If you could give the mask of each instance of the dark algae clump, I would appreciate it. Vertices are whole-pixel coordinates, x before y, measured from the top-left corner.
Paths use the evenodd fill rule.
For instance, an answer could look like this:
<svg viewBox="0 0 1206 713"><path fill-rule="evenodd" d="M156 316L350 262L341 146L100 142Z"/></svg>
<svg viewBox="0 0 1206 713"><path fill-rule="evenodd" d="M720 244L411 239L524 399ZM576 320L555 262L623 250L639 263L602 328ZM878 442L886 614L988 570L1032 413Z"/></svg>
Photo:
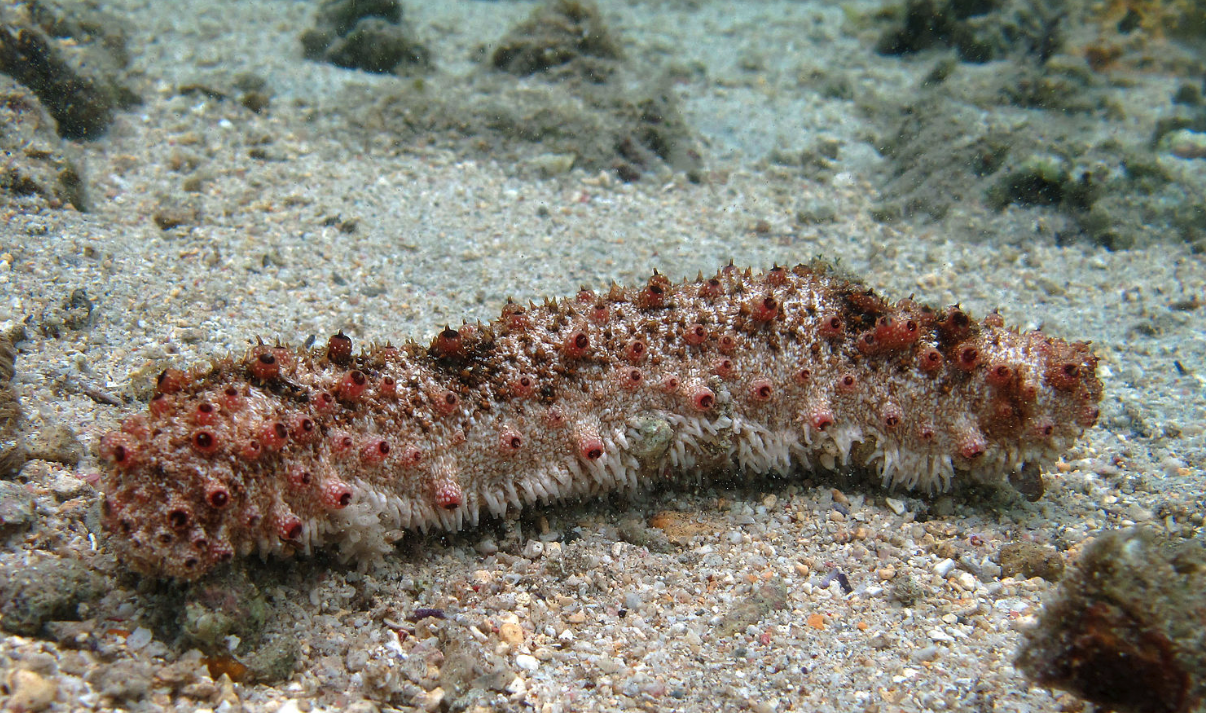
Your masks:
<svg viewBox="0 0 1206 713"><path fill-rule="evenodd" d="M107 129L117 110L138 104L139 97L131 86L127 74L130 58L126 48L125 27L121 22L99 10L95 3L85 2L60 4L49 0L28 0L24 2L7 2L0 6L0 71L32 90L56 122L58 133L66 139L95 139Z"/></svg>
<svg viewBox="0 0 1206 713"><path fill-rule="evenodd" d="M566 0L559 0L537 8L528 20L513 28L499 43L490 60L494 68L519 76L528 76L536 73L557 70L567 70L597 82L604 82L614 71L614 60L621 60L622 54L618 43L607 29L597 9L593 4Z"/></svg>
<svg viewBox="0 0 1206 713"><path fill-rule="evenodd" d="M1038 625L1028 633L1015 664L1038 684L1065 690L1098 705L1122 713L1175 713L1200 710L1206 688L1206 551L1200 540L1185 540L1143 529L1110 532L1091 542L1041 614Z"/></svg>
<svg viewBox="0 0 1206 713"><path fill-rule="evenodd" d="M303 32L300 38L306 59L328 62L340 67L378 73L403 72L428 69L431 62L430 51L416 38L410 25L404 21L402 5L396 0L325 0L319 7L314 27Z"/></svg>

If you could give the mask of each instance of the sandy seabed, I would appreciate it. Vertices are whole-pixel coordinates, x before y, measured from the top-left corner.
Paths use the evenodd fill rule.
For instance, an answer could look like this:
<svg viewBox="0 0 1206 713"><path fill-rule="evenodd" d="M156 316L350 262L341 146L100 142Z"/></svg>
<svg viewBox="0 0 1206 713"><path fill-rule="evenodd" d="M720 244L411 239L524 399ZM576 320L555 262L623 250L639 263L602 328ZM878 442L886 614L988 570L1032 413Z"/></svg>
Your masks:
<svg viewBox="0 0 1206 713"><path fill-rule="evenodd" d="M0 641L0 671L13 697L25 686L52 686L55 709L380 710L405 707L550 711L623 710L1075 710L1074 699L1029 686L1011 664L1020 636L1053 583L1002 573L997 554L1006 543L1033 542L1065 553L1102 530L1140 523L1177 529L1176 509L1202 512L1205 325L1201 308L1206 273L1200 256L1175 243L1115 253L1079 240L1059 246L1036 214L1010 208L1013 231L957 243L936 227L880 223L872 218L880 160L858 102L825 96L798 81L813 68L841 67L863 103L918 83L930 63L873 56L865 37L843 31L843 11L822 2L604 4L602 12L632 61L706 68L674 89L704 151L703 181L653 170L636 184L581 169L549 178L438 141L404 144L347 127L346 97L385 92L402 80L302 61L296 35L311 20L312 5L282 0L185 4L115 0L105 8L126 21L144 104L120 114L104 138L81 145L94 207L89 213L8 205L0 231L0 321L28 323L14 381L31 433L67 425L89 454L75 467L31 460L17 478L35 498L37 523L4 541L0 563L18 568L51 558L82 558L105 578L107 592L81 608L73 637L7 637ZM962 306L979 317L997 308L1009 323L1093 343L1105 392L1100 422L1049 476L1044 499L989 507L966 498L850 488L833 475L697 485L625 498L552 506L457 536L408 536L392 559L363 573L324 558L249 566L269 613L258 641L225 640L235 659L277 647L297 655L292 673L274 682L232 682L189 651L164 611L189 595L124 574L94 531L96 441L143 405L155 376L167 365L195 365L244 348L256 336L297 344L341 330L359 342L431 338L443 325L494 317L508 297L524 300L641 281L655 268L677 280L733 262L761 269L819 257L835 258L886 296ZM407 6L408 18L430 45L440 73L471 73L475 54L534 7L527 2L449 2ZM243 71L263 76L273 94L270 110L256 115L234 102L176 90L190 83L220 84ZM822 181L765 159L774 150L800 150L829 139L842 143L841 157ZM80 289L95 306L87 328L44 334L38 321ZM181 201L196 209L194 221L163 231L152 215ZM815 225L796 217L819 204L832 219ZM419 608L440 609L448 618L407 622ZM117 397L122 406L97 402L97 392Z"/></svg>

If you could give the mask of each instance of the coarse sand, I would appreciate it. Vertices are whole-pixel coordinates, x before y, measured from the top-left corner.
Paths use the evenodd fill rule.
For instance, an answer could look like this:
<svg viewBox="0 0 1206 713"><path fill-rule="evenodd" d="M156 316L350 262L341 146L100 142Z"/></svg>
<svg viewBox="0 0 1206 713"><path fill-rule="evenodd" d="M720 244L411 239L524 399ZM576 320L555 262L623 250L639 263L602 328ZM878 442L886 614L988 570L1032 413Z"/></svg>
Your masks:
<svg viewBox="0 0 1206 713"><path fill-rule="evenodd" d="M51 696L53 709L376 710L396 709L777 711L1076 710L1074 698L1030 686L1012 666L1019 639L1053 582L1002 569L1001 546L1026 542L1072 559L1079 544L1103 530L1139 523L1177 530L1202 526L1206 405L1206 275L1201 256L1174 242L1118 253L1051 234L1039 212L1009 207L980 241L952 241L938 226L873 219L881 161L863 105L904 92L927 75L933 60L876 56L836 3L608 2L600 8L631 62L674 71L674 91L705 157L700 177L652 169L637 183L578 169L543 179L466 142L400 141L349 122L350 102L414 80L303 61L297 35L312 22L313 4L287 0L193 3L111 0L104 8L125 21L143 104L120 114L104 137L81 145L94 208L89 213L6 204L0 230L0 323L27 323L13 379L31 437L68 425L87 453L76 467L32 459L15 479L33 496L36 523L4 535L0 564L14 571L48 559L83 558L105 578L109 590L80 606L74 630L52 627L0 640L0 697ZM124 573L107 553L95 517L98 438L144 407L157 374L167 365L195 365L244 348L257 337L298 345L342 330L359 343L429 339L444 325L493 318L503 303L639 282L656 269L676 280L728 264L762 269L816 257L834 259L888 297L962 306L978 317L998 309L1008 323L1094 344L1105 392L1099 424L1047 476L1047 493L1035 504L1007 495L893 493L831 475L705 483L627 497L553 505L456 535L407 535L393 558L362 573L326 557L246 566L268 611L260 630L209 641L205 667L174 608L198 597ZM453 76L477 71L481 50L533 10L533 2L407 3L407 19L429 44L438 72ZM230 86L242 72L262 76L273 98L263 113L182 85ZM766 158L776 152L802 152L830 140L843 148L820 176ZM77 289L94 305L89 322L77 329L41 329ZM1145 77L1127 110L1139 124L1160 112L1151 88L1170 79ZM234 662L282 650L285 674L246 676ZM806 77L840 72L858 100L819 91ZM152 218L163 211L184 211L185 221L164 231Z"/></svg>

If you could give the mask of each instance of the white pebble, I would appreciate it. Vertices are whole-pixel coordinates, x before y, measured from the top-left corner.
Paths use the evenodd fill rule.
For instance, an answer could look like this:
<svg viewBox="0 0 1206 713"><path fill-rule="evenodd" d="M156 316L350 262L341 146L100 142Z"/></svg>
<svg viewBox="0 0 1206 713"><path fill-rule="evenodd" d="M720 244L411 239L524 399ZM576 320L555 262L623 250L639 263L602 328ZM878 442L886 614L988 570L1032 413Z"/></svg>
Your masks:
<svg viewBox="0 0 1206 713"><path fill-rule="evenodd" d="M66 473L57 473L50 482L50 488L59 499L67 499L75 497L87 491L89 487L85 481L80 478L75 477Z"/></svg>
<svg viewBox="0 0 1206 713"><path fill-rule="evenodd" d="M526 654L518 654L515 659L516 666L528 672L534 672L539 666L539 661L533 656Z"/></svg>
<svg viewBox="0 0 1206 713"><path fill-rule="evenodd" d="M147 629L143 627L138 627L130 634L126 640L126 644L129 649L136 651L141 649L151 642L153 637L151 632Z"/></svg>
<svg viewBox="0 0 1206 713"><path fill-rule="evenodd" d="M949 558L942 560L934 565L933 570L939 577L946 578L949 573L954 569L955 563L952 559Z"/></svg>

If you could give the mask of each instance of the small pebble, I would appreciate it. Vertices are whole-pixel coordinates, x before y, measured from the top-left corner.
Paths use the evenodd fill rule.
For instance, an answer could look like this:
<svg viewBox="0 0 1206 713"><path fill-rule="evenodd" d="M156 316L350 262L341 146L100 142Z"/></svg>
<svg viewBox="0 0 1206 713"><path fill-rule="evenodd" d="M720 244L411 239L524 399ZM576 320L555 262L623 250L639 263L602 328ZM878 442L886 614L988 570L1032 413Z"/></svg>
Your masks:
<svg viewBox="0 0 1206 713"><path fill-rule="evenodd" d="M499 626L499 636L502 641L512 645L518 645L523 643L524 639L524 633L522 628L518 622L506 622Z"/></svg>
<svg viewBox="0 0 1206 713"><path fill-rule="evenodd" d="M66 473L57 473L52 478L50 482L50 488L57 498L61 500L65 500L76 497L86 492L91 487L82 479Z"/></svg>
<svg viewBox="0 0 1206 713"><path fill-rule="evenodd" d="M445 697L445 690L441 687L438 687L426 692L415 700L415 703L422 709L429 712L439 710Z"/></svg>
<svg viewBox="0 0 1206 713"><path fill-rule="evenodd" d="M516 666L523 670L530 672L536 671L539 666L539 660L533 656L526 654L518 654L515 659Z"/></svg>
<svg viewBox="0 0 1206 713"><path fill-rule="evenodd" d="M27 670L18 670L12 674L9 680L9 686L11 693L5 710L26 711L40 711L45 709L53 703L57 694L57 684L55 680Z"/></svg>
<svg viewBox="0 0 1206 713"><path fill-rule="evenodd" d="M972 591L976 588L977 581L976 577L969 572L964 571L957 574L953 579L954 583L960 588L965 591Z"/></svg>
<svg viewBox="0 0 1206 713"><path fill-rule="evenodd" d="M483 556L488 556L497 554L498 550L498 546L495 540L490 537L485 537L478 541L478 542L475 546L476 551Z"/></svg>
<svg viewBox="0 0 1206 713"><path fill-rule="evenodd" d="M131 650L136 651L142 649L151 642L153 637L151 631L144 627L138 627L126 638L126 646Z"/></svg>
<svg viewBox="0 0 1206 713"><path fill-rule="evenodd" d="M32 495L26 487L19 483L8 481L0 481L0 530L10 530L15 531L30 527L35 520L34 511L34 500Z"/></svg>

